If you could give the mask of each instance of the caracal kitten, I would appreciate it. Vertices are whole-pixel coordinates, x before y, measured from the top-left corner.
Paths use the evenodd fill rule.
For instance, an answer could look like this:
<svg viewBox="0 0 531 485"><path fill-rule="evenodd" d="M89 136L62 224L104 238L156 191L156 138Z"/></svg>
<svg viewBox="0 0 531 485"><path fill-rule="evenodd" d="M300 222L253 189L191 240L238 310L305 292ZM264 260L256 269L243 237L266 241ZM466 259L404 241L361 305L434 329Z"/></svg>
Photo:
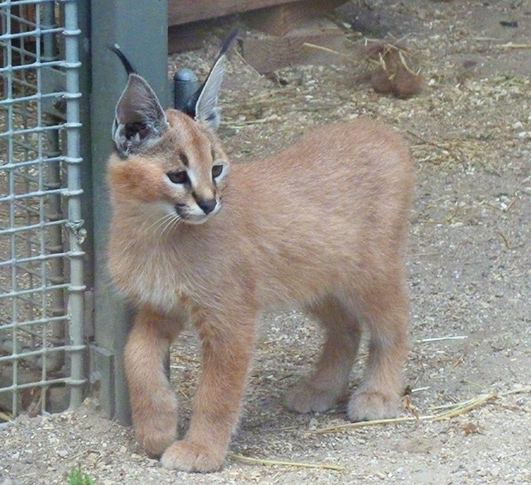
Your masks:
<svg viewBox="0 0 531 485"><path fill-rule="evenodd" d="M348 402L347 417L353 421L395 416L401 398L403 365L407 354L408 301L404 263L413 177L409 151L402 138L389 129L366 119L316 128L283 151L262 161L231 165L215 132L220 120L216 106L227 42L204 84L182 112L163 108L147 82L128 67L129 79L117 106L113 134L115 150L108 163L108 178L113 212L108 250L109 268L115 285L138 309L125 351L125 364L131 399L134 427L138 441L150 454L161 454L164 467L189 471L210 472L221 468L237 421L255 343L257 317L264 309L280 304L300 307L318 319L326 332L323 349L312 374L298 382L287 396L287 408L303 413L322 412L334 407L348 389L349 377L358 349L363 326L370 332L369 356L364 377ZM202 342L202 370L188 432L178 440L178 402L165 373L165 362L172 342L190 319Z"/></svg>

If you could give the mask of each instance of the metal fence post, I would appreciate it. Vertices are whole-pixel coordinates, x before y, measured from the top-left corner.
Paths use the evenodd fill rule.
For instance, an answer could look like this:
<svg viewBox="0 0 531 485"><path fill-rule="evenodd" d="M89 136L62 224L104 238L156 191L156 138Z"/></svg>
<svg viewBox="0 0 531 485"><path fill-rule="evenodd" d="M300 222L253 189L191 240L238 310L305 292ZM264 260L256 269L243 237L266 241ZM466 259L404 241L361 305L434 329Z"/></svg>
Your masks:
<svg viewBox="0 0 531 485"><path fill-rule="evenodd" d="M65 59L64 66L66 73L66 89L64 97L66 104L67 123L65 123L66 135L66 145L68 156L65 160L68 167L67 172L68 194L67 200L69 219L67 226L69 230L70 264L70 278L68 306L70 317L69 327L70 331L70 339L73 344L71 377L73 381L83 382L84 376L83 361L82 357L85 350L83 342L84 286L83 261L84 253L81 246L85 238L81 228L83 224L81 205L82 184L81 180L80 129L79 115L80 115L79 99L82 95L79 91L79 72L80 62L78 56L78 39L79 35L77 3L68 0L64 5L65 27L63 33L65 40ZM77 386L71 388L70 405L73 409L81 404L83 397L83 387Z"/></svg>
<svg viewBox="0 0 531 485"><path fill-rule="evenodd" d="M92 367L100 377L100 398L106 412L112 417L125 424L130 422L130 411L123 367L123 349L130 323L131 312L113 291L106 269L106 244L109 219L109 210L105 178L105 164L111 149L111 129L116 103L126 82L126 75L121 64L113 53L109 51L108 46L118 44L140 74L145 77L162 100L167 100L167 0L148 0L141 2L131 2L127 0L91 0L91 51L92 79L91 102L94 242L95 282L95 310L94 314L95 344L91 350Z"/></svg>

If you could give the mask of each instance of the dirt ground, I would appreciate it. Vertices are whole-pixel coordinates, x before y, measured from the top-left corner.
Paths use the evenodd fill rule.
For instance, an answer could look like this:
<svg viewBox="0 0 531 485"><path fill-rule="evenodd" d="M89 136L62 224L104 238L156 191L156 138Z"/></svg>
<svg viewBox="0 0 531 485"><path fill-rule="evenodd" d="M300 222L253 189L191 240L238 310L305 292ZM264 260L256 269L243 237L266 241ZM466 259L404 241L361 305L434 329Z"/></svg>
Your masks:
<svg viewBox="0 0 531 485"><path fill-rule="evenodd" d="M223 123L219 133L234 161L266 156L311 126L364 115L389 123L409 139L417 167L416 199L412 219L408 269L412 302L411 335L412 348L405 371L410 403L400 416L421 418L403 423L335 430L319 435L316 430L346 423L343 408L319 415L295 415L282 406L283 395L299 376L307 372L319 350L318 326L296 311L264 315L262 336L250 380L240 426L223 471L205 476L165 470L137 446L131 430L104 419L94 398L74 412L31 419L24 415L0 432L0 485L65 483L67 471L79 466L99 484L188 483L206 484L259 483L311 483L516 484L531 483L531 458L529 434L531 427L531 106L531 3L525 0L445 2L385 0L353 3L342 10L347 56L339 56L336 65L295 67L279 71L271 80L259 75L231 52L221 100ZM365 39L354 32L363 27L367 37L385 36L390 41L402 38L415 53L426 83L422 95L405 101L376 94L363 79L367 66L357 54ZM171 366L186 425L199 366L196 341L191 331L175 345ZM170 67L186 65L204 74L217 51L214 36L204 50L171 57ZM438 408L484 397L486 402L453 418L437 421L423 418L452 408ZM258 459L300 462L315 468L281 464L244 462L238 455ZM357 384L365 351L353 371L352 386Z"/></svg>

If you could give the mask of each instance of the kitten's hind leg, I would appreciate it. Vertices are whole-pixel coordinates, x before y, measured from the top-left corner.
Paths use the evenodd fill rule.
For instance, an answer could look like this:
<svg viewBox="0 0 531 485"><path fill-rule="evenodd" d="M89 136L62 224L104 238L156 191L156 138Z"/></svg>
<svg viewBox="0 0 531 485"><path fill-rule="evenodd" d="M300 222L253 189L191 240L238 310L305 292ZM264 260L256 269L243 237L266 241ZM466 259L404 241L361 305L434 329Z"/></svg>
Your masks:
<svg viewBox="0 0 531 485"><path fill-rule="evenodd" d="M129 335L125 350L125 367L131 402L133 423L137 439L147 452L154 455L159 455L176 439L178 419L178 405L176 397L170 387L165 370L165 364L171 343L182 328L185 318L178 316L170 317L143 306L137 314L133 328Z"/></svg>
<svg viewBox="0 0 531 485"><path fill-rule="evenodd" d="M349 376L359 347L361 328L354 312L348 310L338 301L332 297L328 297L317 304L312 305L309 309L311 314L317 317L326 330L326 339L319 359L311 376L301 379L290 391L287 397L286 404L289 409L302 413L315 412L322 412L334 407L347 391Z"/></svg>
<svg viewBox="0 0 531 485"><path fill-rule="evenodd" d="M351 421L358 421L395 417L399 409L403 380L403 367L408 352L407 331L409 315L409 306L407 293L404 282L397 276L389 276L386 280L372 286L361 303L363 318L369 329L370 333L369 354L365 374L361 384L350 399L348 407L348 416Z"/></svg>

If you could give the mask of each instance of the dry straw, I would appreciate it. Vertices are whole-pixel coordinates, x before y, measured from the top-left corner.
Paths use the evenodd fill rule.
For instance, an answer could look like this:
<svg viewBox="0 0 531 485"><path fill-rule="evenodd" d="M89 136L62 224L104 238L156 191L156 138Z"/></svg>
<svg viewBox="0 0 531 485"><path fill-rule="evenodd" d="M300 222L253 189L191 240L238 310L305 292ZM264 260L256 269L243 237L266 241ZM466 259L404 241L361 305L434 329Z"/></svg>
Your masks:
<svg viewBox="0 0 531 485"><path fill-rule="evenodd" d="M252 464L273 465L294 467L309 468L325 469L339 471L343 471L347 468L341 466L323 463L313 463L303 462L289 461L272 459L265 459L250 457L235 453L229 453L229 457L238 461Z"/></svg>
<svg viewBox="0 0 531 485"><path fill-rule="evenodd" d="M422 416L415 413L415 417L402 417L367 421L337 425L318 429L305 431L305 433L312 434L322 434L341 431L363 427L410 422L428 421L435 422L450 419L466 413L490 401L509 395L519 393L527 393L531 392L531 386L527 386L499 393L493 391L482 394L474 398L458 403L445 404L431 408L437 410L445 409L446 411L434 414ZM293 467L325 469L340 471L344 471L346 467L323 463L318 463L300 462L277 459L266 459L250 457L235 453L229 453L229 457L235 460L247 463L275 466L286 466ZM413 412L412 408L408 408Z"/></svg>
<svg viewBox="0 0 531 485"><path fill-rule="evenodd" d="M7 422L12 420L12 418L11 416L4 413L0 411L0 420L2 420Z"/></svg>
<svg viewBox="0 0 531 485"><path fill-rule="evenodd" d="M394 424L408 422L428 421L435 422L450 419L468 412L490 401L509 395L519 393L527 393L531 392L531 386L527 386L508 391L498 393L493 391L483 394L471 399L458 403L446 404L432 409L450 409L447 411L430 415L421 415L413 417L403 417L366 421L342 424L313 430L307 430L306 433L311 434L322 434L370 426L389 424Z"/></svg>

